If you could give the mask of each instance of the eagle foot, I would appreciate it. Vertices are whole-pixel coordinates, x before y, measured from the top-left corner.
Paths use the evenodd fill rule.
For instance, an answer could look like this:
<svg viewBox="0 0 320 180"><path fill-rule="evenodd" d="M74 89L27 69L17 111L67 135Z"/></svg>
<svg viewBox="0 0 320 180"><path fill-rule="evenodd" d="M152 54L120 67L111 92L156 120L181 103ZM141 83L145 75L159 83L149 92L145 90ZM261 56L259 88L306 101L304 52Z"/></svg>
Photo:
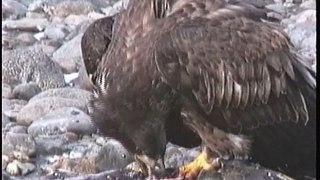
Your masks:
<svg viewBox="0 0 320 180"><path fill-rule="evenodd" d="M180 176L183 176L184 178L189 180L196 179L201 171L206 170L204 171L212 170L216 170L220 169L222 165L219 158L216 158L211 161L209 160L211 159L205 151L203 151L195 160L188 164L181 167L180 166L179 172Z"/></svg>

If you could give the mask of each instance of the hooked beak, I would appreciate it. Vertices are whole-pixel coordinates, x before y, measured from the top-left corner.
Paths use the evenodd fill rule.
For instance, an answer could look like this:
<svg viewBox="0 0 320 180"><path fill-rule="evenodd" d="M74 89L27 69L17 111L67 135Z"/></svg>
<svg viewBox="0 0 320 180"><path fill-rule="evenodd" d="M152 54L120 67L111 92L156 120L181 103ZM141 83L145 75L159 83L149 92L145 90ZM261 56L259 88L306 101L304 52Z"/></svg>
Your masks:
<svg viewBox="0 0 320 180"><path fill-rule="evenodd" d="M160 158L156 160L147 156L148 155L137 155L135 156L136 160L145 165L146 171L147 169L148 176L151 176L156 173L157 174L165 172L165 167L163 157Z"/></svg>

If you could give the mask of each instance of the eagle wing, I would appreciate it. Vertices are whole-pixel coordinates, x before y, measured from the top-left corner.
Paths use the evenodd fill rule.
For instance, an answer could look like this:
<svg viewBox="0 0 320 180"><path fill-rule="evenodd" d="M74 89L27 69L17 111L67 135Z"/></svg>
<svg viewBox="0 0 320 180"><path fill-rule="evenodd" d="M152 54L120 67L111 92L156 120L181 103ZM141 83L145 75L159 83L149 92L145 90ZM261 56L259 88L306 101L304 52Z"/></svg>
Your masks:
<svg viewBox="0 0 320 180"><path fill-rule="evenodd" d="M155 44L155 61L164 81L181 93L190 101L196 102L207 115L219 113L223 119L224 128L240 127L244 129L252 129L263 124L271 124L283 121L302 122L307 124L309 117L306 99L315 98L315 73L303 63L294 50L286 35L279 30L264 23L255 21L237 13L222 10L217 10L214 15L205 17L187 18L180 23L161 35Z"/></svg>
<svg viewBox="0 0 320 180"><path fill-rule="evenodd" d="M88 27L83 36L81 40L81 49L85 67L88 74L91 75L97 70L97 67L100 62L103 55L106 51L111 41L112 35L112 30L114 21L113 18L115 18L111 16L109 17L105 17L97 20Z"/></svg>

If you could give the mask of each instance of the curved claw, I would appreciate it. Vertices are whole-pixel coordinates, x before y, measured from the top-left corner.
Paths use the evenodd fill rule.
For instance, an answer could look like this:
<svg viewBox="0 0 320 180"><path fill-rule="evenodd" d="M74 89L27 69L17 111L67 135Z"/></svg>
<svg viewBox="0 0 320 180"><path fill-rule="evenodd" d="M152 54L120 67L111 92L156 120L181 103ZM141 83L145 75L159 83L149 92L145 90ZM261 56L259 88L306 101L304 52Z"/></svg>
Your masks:
<svg viewBox="0 0 320 180"><path fill-rule="evenodd" d="M181 167L180 168L178 173L186 179L197 179L198 176L201 171L203 170L218 169L222 166L221 165L219 158L217 158L212 161L210 161L206 152L204 150L195 160L188 164Z"/></svg>

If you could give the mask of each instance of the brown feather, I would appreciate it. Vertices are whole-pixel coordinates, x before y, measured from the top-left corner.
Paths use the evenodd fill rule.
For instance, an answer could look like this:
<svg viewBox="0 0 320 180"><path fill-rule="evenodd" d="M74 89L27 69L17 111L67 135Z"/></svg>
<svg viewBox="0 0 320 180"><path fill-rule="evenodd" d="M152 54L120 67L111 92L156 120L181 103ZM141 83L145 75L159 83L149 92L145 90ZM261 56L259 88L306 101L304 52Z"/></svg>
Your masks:
<svg viewBox="0 0 320 180"><path fill-rule="evenodd" d="M143 0L131 0L128 9L116 16L111 41L93 75L93 80L96 87L94 94L90 102L91 108L90 114L97 125L105 134L121 141L132 153L147 154L153 159L163 157L166 141L165 127L171 119L170 114L174 111L180 112L183 118L182 122L199 135L206 146L220 155L232 153L239 155L248 155L251 145L250 141L244 134L256 138L254 149L268 147L277 136L269 131L261 131L263 135L259 135L260 130L271 128L271 132L283 131L294 132L300 128L305 138L309 132L298 126L301 122L306 124L308 128L315 123L315 102L315 74L301 60L287 38L281 30L261 21L265 13L256 8L235 3L231 5L222 0L176 0L172 1L160 0L147 1ZM281 139L299 136L294 133L280 132ZM310 133L312 138L316 135L312 129ZM276 144L281 150L282 142Z"/></svg>

